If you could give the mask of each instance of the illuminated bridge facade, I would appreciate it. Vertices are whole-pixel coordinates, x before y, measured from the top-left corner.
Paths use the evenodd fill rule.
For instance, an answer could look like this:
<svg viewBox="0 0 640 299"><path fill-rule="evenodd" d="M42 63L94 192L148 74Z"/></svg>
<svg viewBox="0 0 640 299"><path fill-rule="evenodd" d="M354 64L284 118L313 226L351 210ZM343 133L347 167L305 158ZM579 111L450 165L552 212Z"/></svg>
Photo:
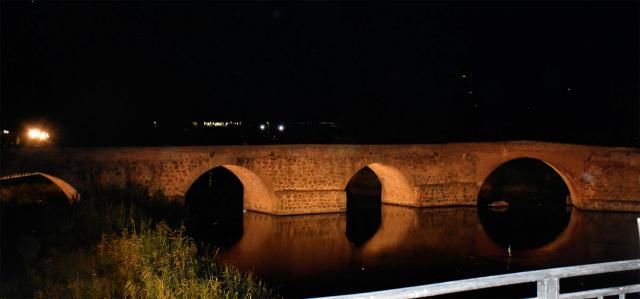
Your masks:
<svg viewBox="0 0 640 299"><path fill-rule="evenodd" d="M346 210L346 187L352 177L360 170L367 167L375 173L382 187L381 196L383 203L417 207L475 205L481 185L495 169L507 162L520 158L531 158L543 162L558 173L569 189L571 203L578 208L596 210L640 211L640 148L603 147L522 141L510 142L437 144L429 145L279 145L245 146L151 147L129 148L26 148L5 150L2 154L1 174L5 176L35 173L43 175L60 187L69 198L76 198L89 188L124 188L128 186L143 186L152 194L159 192L173 200L183 200L188 190L197 179L216 167L222 167L234 174L242 184L244 209L279 215L342 212Z"/></svg>

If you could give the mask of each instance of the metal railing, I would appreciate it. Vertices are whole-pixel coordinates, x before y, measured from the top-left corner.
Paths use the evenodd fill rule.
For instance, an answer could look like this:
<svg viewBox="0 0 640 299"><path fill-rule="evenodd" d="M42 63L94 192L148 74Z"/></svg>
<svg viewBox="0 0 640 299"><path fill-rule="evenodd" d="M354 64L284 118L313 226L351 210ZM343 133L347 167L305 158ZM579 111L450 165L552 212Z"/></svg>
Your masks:
<svg viewBox="0 0 640 299"><path fill-rule="evenodd" d="M328 297L323 298L417 298L448 294L484 289L533 282L537 282L537 298L593 298L620 294L620 298L624 298L624 294L640 292L640 283L632 285L560 294L559 280L564 278L632 270L640 270L640 259L631 260L575 266L530 271L453 281L410 287L347 295Z"/></svg>
<svg viewBox="0 0 640 299"><path fill-rule="evenodd" d="M530 271L499 275L490 276L409 287L362 293L327 297L323 298L418 298L457 293L519 284L536 282L537 286L537 298L552 299L561 298L565 299L574 298L602 298L606 296L618 295L618 298L625 298L625 294L640 293L640 280L637 284L622 286L596 289L567 293L560 293L560 279L574 277L634 270L640 270L640 259L564 267ZM640 217L637 220L640 237Z"/></svg>

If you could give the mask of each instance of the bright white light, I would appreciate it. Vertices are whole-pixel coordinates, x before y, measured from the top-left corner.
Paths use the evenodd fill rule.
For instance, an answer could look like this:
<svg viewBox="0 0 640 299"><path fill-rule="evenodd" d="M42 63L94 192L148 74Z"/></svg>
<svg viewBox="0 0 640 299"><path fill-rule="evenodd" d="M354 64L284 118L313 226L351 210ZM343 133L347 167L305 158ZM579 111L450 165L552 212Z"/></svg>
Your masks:
<svg viewBox="0 0 640 299"><path fill-rule="evenodd" d="M28 137L31 139L36 139L42 141L49 139L49 133L41 130L39 129L33 128L28 131Z"/></svg>
<svg viewBox="0 0 640 299"><path fill-rule="evenodd" d="M278 131L282 132L282 130L283 132L285 128L284 125L280 124L282 125L278 125Z"/></svg>
<svg viewBox="0 0 640 299"><path fill-rule="evenodd" d="M264 124L260 124L259 129L263 131L267 128L266 127Z"/></svg>
<svg viewBox="0 0 640 299"><path fill-rule="evenodd" d="M38 138L40 134L40 130L36 129L30 129L28 132L28 134L29 138L34 139Z"/></svg>
<svg viewBox="0 0 640 299"><path fill-rule="evenodd" d="M3 134L6 134L4 135L11 133L7 130L3 130Z"/></svg>
<svg viewBox="0 0 640 299"><path fill-rule="evenodd" d="M234 126L238 126L242 125L242 122L238 121L204 121L203 124L206 127L221 127Z"/></svg>

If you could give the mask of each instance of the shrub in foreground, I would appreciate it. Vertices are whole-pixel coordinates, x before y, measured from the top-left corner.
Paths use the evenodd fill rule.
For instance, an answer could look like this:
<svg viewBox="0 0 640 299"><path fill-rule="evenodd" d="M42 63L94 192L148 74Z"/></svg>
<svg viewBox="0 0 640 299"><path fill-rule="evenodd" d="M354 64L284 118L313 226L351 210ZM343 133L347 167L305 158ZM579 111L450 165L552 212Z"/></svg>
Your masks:
<svg viewBox="0 0 640 299"><path fill-rule="evenodd" d="M162 222L153 228L146 226L136 232L127 232L117 235L105 235L93 252L84 252L80 251L56 256L50 261L51 265L36 279L43 284L43 288L37 291L34 297L43 298L61 297L82 298L223 298L261 298L274 297L273 293L263 284L249 274L243 274L236 269L216 263L215 256L199 255L194 241L185 236L182 229L172 230Z"/></svg>
<svg viewBox="0 0 640 299"><path fill-rule="evenodd" d="M195 241L184 234L184 229L179 226L182 210L158 196L149 196L145 189L133 188L122 190L96 190L84 193L82 200L71 205L54 202L48 186L0 186L0 191L12 195L11 199L3 198L1 213L2 240L0 282L0 298L222 298L256 298L275 297L272 292L250 274L243 274L236 269L216 263L216 255L198 253Z"/></svg>

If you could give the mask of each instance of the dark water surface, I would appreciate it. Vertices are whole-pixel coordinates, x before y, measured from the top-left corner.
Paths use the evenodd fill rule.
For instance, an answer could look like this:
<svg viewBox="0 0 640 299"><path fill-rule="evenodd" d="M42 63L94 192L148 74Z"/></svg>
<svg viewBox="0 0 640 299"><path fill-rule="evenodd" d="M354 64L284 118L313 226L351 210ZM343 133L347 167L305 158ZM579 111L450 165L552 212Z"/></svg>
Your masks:
<svg viewBox="0 0 640 299"><path fill-rule="evenodd" d="M555 267L640 258L640 244L636 220L640 213L591 212L578 210L566 204L570 197L560 178L546 174L534 175L536 164L524 175L509 173L488 178L479 195L477 207L415 208L381 204L381 185L372 172L364 170L355 175L347 189L347 213L288 216L276 216L242 210L242 183L225 169L214 169L198 179L187 195L185 223L193 237L205 248L213 245L220 248L219 255L222 261L245 271L251 271L285 297L302 297L332 295L379 290L497 274ZM51 223L46 218L65 220L51 210L68 208L64 194L45 181L30 177L14 184L4 183L0 192L3 200L2 213L3 269L18 257L30 259L60 235L55 227L71 227L71 223L50 227L38 223ZM640 275L637 271L612 276L561 280L562 292L578 290L582 287L602 287L640 282ZM467 297L535 297L535 285L530 285L495 292L466 294ZM37 204L19 205L20 198L9 198L14 192ZM100 208L100 212L110 212L108 205Z"/></svg>
<svg viewBox="0 0 640 299"><path fill-rule="evenodd" d="M352 176L346 188L346 213L291 216L274 216L251 212L242 213L243 186L229 170L216 168L204 174L192 186L186 197L188 225L203 249L212 244L222 248L220 254L222 261L245 271L252 271L282 294L289 297L318 296L370 291L497 274L545 268L638 258L640 253L636 220L640 213L613 213L580 211L571 207L571 194L566 181L546 163L537 159L522 158L509 161L495 169L483 183L477 198L477 207L413 208L382 204L382 183L373 169L365 167ZM619 279L578 280L572 283L560 283L563 290L606 282L610 287L621 281L640 281L640 277L634 273ZM535 285L511 290L468 296L535 296Z"/></svg>
<svg viewBox="0 0 640 299"><path fill-rule="evenodd" d="M535 249L522 245L531 232L523 231L517 243L522 246L511 247L500 243L506 239L495 238L485 230L476 207L414 208L389 205L382 205L381 221L372 225L380 225L373 235L363 243L359 237L353 243L347 233L347 214L326 214L295 216L274 216L246 211L243 218L243 233L237 242L219 253L223 262L254 273L286 296L296 297L330 295L377 290L495 274L554 267L638 258L640 253L636 220L640 213L585 212L566 206L568 221L560 217L549 217L546 221L567 223L559 232L554 224L539 227L548 231L551 236L542 232L535 232L532 239ZM638 278L637 274L631 274L631 280ZM544 244L539 240L549 240Z"/></svg>

